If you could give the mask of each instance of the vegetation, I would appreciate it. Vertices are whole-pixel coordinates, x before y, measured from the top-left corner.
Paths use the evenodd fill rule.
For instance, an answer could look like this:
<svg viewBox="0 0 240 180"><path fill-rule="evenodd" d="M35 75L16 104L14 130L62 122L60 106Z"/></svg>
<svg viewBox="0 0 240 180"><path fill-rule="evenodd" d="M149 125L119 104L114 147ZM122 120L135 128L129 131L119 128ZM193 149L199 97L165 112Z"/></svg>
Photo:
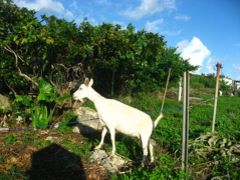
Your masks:
<svg viewBox="0 0 240 180"><path fill-rule="evenodd" d="M190 117L190 154L189 165L190 179L206 179L216 177L223 179L229 177L238 179L240 167L239 160L239 134L240 130L238 125L240 116L239 111L240 104L239 97L219 97L219 102L216 126L217 133L213 136L208 132L211 132L211 123L213 107L212 108L213 101L200 103L191 102ZM136 139L122 135L116 137L117 152L122 155L133 160L137 164L132 167L131 171L122 175L111 175L112 179L166 179L182 179L186 176L181 170L181 141L182 117L181 104L172 99L167 99L165 109L165 118L159 124L155 130L152 137L158 143L155 148L156 162L156 166L141 168L138 164L141 160L141 146ZM67 126L67 122L73 121L75 117L70 113L65 113L63 120L63 125L56 130L52 130L48 132L41 131L33 132L18 132L3 135L1 152L2 157L2 166L7 165L10 169L4 173L4 177L18 176L27 177L26 171L29 170L29 166L22 167L20 164L11 164L8 160L10 155L15 157L18 150L7 151L7 147L17 147L24 149L30 146L34 147L34 152L42 151L49 148L56 144L62 148L73 153L84 162L83 166L87 168L94 165L87 163L92 150L100 141L100 134L83 137L82 135L74 135L71 131L71 127ZM157 115L159 108L160 110L161 99L156 96L157 93L143 93L135 94L128 103L129 104L142 110L150 114L154 120ZM108 137L107 143L105 148L109 153L111 150L111 142ZM55 160L48 160L52 167L59 169L59 165L54 164ZM45 140L49 136L58 137L52 141ZM123 101L127 102L126 99L119 99ZM32 162L27 159L28 164ZM92 106L88 102L87 106ZM74 159L70 161L76 162Z"/></svg>
<svg viewBox="0 0 240 180"><path fill-rule="evenodd" d="M181 153L182 103L176 101L177 83L183 71L197 69L181 58L174 48L167 47L167 43L161 35L144 31L137 31L130 23L125 30L119 25L105 23L95 26L91 25L87 20L78 25L52 16L48 17L44 15L37 19L34 11L30 11L25 8L19 8L10 0L0 0L0 93L10 97L12 101L11 106L7 111L0 110L0 119L1 125L6 123L17 131L4 134L0 134L0 179L21 179L45 177L51 179L48 175L51 174L55 177L78 177L87 178L87 174L97 174L104 178L121 179L184 179L187 175L181 171ZM76 120L76 116L72 113L70 94L75 87L66 90L65 85L75 82L80 83L86 76L95 78L95 88L104 95L117 98L121 101L147 113L154 119L158 116L161 105L162 90L169 68L172 68L171 81L164 109L165 118L161 121L153 133L152 137L156 142L155 152L156 156L156 165L143 168L134 164L130 171L124 174L106 174L95 164L90 164L88 161L92 148L99 143L99 134L88 136L73 134L70 124ZM240 135L239 123L240 115L240 98L224 96L219 98L216 127L217 133L213 135L209 134L211 127L215 81L214 74L210 75L191 75L191 95L199 99L190 101L190 141L189 178L196 179L224 178L229 179L239 179L240 165L239 139ZM119 135L116 142L118 153L131 159L135 162L141 161L141 147L136 139ZM231 88L222 81L220 85L226 96ZM60 120L61 124L57 130L51 130L51 124ZM105 148L110 152L111 145L109 141ZM88 101L84 106L94 107ZM19 118L23 120L22 124L15 121ZM23 126L26 131L18 132Z"/></svg>
<svg viewBox="0 0 240 180"><path fill-rule="evenodd" d="M96 88L102 92L104 88L106 94L117 92L130 92L151 90L163 85L167 75L167 70L171 67L173 70L172 81L176 81L183 72L188 69L195 69L188 62L184 60L176 53L176 49L167 47L164 37L157 34L144 31L137 31L130 23L125 30L120 25L116 25L104 23L95 27L85 20L78 26L73 22L68 22L62 19L58 19L53 16L48 17L44 15L37 19L34 11L30 11L25 8L20 8L15 5L9 0L1 0L0 3L0 31L1 39L0 44L1 48L1 52L0 56L1 60L0 68L1 86L1 92L6 93L10 91L15 95L30 91L35 91L34 86L37 86L36 78L41 77L48 80L57 85L72 80L81 80L86 76L93 77L96 81ZM106 93L106 89L111 90Z"/></svg>

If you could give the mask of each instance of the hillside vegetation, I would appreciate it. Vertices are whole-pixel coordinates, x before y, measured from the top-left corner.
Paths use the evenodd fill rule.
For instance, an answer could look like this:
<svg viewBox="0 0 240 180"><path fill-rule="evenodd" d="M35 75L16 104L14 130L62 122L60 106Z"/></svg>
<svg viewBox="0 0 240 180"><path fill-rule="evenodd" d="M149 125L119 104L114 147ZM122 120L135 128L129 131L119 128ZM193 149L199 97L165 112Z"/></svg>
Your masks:
<svg viewBox="0 0 240 180"><path fill-rule="evenodd" d="M48 17L44 15L36 19L36 13L25 8L19 8L10 0L0 0L0 93L8 106L0 106L0 127L10 128L10 132L0 133L0 179L124 179L183 179L188 175L181 171L182 111L182 102L177 102L178 82L184 71L193 70L197 68L192 66L177 53L175 48L168 47L163 36L142 30L138 31L130 23L125 29L119 25L104 23L100 25L92 25L86 20L78 25L74 22L69 22L52 16ZM169 68L172 69L169 89L164 110L164 117L153 132L152 137L156 142L155 148L156 164L143 168L139 166L142 156L141 146L136 139L123 135L118 135L116 140L117 152L133 161L133 166L123 174L111 174L102 169L98 164L88 162L94 147L100 142L100 131L90 135L80 134L74 134L72 125L76 120L73 110L72 93L86 77L91 77L95 80L94 88L104 96L113 98L146 112L154 119L158 116L160 110L165 82ZM240 97L228 97L228 91L232 88L221 82L220 87L224 92L224 96L219 97L217 117L215 134L210 134L212 121L215 80L214 75L191 75L190 127L189 162L189 179L240 179ZM111 144L108 138L105 148L109 153L111 149ZM88 101L83 105L94 109L93 104ZM52 128L55 123L62 124L56 129Z"/></svg>

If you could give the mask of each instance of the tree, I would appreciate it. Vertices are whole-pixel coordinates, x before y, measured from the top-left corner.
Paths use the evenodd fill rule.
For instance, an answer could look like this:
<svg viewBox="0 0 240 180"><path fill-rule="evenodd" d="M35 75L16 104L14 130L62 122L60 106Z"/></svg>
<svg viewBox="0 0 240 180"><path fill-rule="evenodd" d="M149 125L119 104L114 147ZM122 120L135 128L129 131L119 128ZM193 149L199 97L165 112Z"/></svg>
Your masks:
<svg viewBox="0 0 240 180"><path fill-rule="evenodd" d="M42 76L58 88L64 83L68 81L77 80L81 81L87 76L92 76L95 80L95 85L98 91L105 94L121 93L153 90L164 84L169 67L172 71L171 81L177 81L184 71L195 69L189 63L181 58L174 48L168 48L163 36L158 34L144 31L137 31L130 23L125 30L120 25L107 23L95 26L92 25L85 19L78 27L73 20L71 23L53 16L48 17L44 15L36 19L35 12L22 8L17 7L11 0L0 0L0 44L1 48L0 77L0 82L5 85L1 90L7 93L10 89L14 95L31 91L35 92L38 85L36 79Z"/></svg>

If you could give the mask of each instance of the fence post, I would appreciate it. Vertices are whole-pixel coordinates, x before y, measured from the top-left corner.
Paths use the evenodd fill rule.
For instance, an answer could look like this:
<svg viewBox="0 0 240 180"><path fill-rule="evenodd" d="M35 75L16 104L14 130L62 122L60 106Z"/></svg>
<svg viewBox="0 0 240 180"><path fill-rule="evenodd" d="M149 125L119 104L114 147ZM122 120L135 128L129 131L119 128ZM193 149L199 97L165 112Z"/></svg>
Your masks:
<svg viewBox="0 0 240 180"><path fill-rule="evenodd" d="M180 77L179 81L179 85L178 98L179 103L182 99L182 77Z"/></svg>
<svg viewBox="0 0 240 180"><path fill-rule="evenodd" d="M168 72L168 74L166 82L165 89L162 102L160 111L162 114L164 106L165 102L166 95L169 83L171 72L171 67Z"/></svg>
<svg viewBox="0 0 240 180"><path fill-rule="evenodd" d="M189 72L187 71L188 72L184 72L183 81L183 119L182 136L182 169L187 175L188 173L188 146L189 128L189 84L190 86L189 79Z"/></svg>
<svg viewBox="0 0 240 180"><path fill-rule="evenodd" d="M212 133L216 132L215 131L215 124L216 120L217 106L218 98L219 82L220 72L221 64L219 63L216 64L217 69L216 78L216 86L215 91L214 106L213 116L212 127Z"/></svg>

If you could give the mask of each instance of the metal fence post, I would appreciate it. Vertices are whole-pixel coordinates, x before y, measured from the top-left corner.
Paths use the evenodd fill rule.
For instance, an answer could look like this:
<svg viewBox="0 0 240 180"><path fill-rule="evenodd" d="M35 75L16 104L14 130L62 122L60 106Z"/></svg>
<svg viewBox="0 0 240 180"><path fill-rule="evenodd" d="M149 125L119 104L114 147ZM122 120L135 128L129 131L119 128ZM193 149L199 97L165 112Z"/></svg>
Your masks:
<svg viewBox="0 0 240 180"><path fill-rule="evenodd" d="M187 175L188 173L188 147L189 129L189 84L190 86L189 79L189 72L187 71L188 72L184 72L183 81L183 120L182 137L182 169Z"/></svg>

